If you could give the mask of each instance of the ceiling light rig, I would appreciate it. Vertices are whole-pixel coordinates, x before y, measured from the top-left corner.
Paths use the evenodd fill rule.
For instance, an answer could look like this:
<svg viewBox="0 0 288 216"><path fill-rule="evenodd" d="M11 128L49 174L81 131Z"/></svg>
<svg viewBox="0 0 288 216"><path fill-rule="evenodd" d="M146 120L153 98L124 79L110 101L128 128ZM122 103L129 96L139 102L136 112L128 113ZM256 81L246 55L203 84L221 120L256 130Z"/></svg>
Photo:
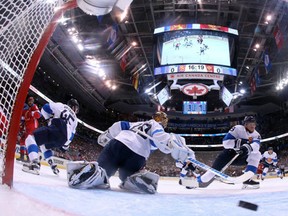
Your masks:
<svg viewBox="0 0 288 216"><path fill-rule="evenodd" d="M276 89L278 91L283 90L288 84L288 74L285 79L284 77L281 81L280 79L280 82L277 84Z"/></svg>
<svg viewBox="0 0 288 216"><path fill-rule="evenodd" d="M68 28L67 29L68 33L71 37L71 40L75 43L77 48L81 51L83 51L84 50L84 46L82 42L82 38L80 37L79 32L76 28L77 27L70 27Z"/></svg>

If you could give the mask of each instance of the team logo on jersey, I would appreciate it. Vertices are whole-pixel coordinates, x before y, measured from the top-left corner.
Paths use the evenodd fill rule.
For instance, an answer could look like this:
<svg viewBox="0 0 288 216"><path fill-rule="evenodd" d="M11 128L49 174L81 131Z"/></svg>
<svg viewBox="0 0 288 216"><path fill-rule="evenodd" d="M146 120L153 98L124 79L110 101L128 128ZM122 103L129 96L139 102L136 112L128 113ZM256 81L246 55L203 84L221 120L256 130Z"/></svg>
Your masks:
<svg viewBox="0 0 288 216"><path fill-rule="evenodd" d="M187 84L182 88L182 92L187 95L190 96L201 96L207 94L209 90L207 86L203 84L193 84L189 83L191 84Z"/></svg>
<svg viewBox="0 0 288 216"><path fill-rule="evenodd" d="M252 143L253 139L254 138L250 137L248 139L249 143Z"/></svg>

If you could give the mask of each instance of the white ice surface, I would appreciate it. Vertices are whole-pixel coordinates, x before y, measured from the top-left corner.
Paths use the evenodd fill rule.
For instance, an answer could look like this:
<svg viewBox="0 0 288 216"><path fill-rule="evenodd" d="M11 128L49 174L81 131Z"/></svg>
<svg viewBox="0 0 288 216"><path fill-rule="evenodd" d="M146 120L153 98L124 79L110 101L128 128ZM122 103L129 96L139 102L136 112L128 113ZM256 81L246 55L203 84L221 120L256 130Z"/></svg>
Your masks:
<svg viewBox="0 0 288 216"><path fill-rule="evenodd" d="M183 215L188 216L203 215L207 216L211 215L215 216L254 215L276 215L278 216L287 215L288 209L288 199L287 178L281 179L277 178L271 179L265 179L261 184L261 188L257 190L242 190L240 185L230 185L214 181L208 188L196 189L187 189L179 185L177 178L166 178L159 181L158 193L154 195L144 194L135 194L122 191L118 188L119 181L117 177L111 179L112 190L79 190L68 188L66 181L66 174L65 170L60 170L60 176L55 176L48 166L41 166L41 174L38 176L21 171L22 165L15 161L14 180L14 184L12 190L4 186L0 186L0 215L3 216L49 216L54 215L58 216L71 215L96 216L96 215L111 216L139 216L143 215L147 216L154 215L176 216ZM258 205L258 211L254 211L238 207L238 203L241 199Z"/></svg>

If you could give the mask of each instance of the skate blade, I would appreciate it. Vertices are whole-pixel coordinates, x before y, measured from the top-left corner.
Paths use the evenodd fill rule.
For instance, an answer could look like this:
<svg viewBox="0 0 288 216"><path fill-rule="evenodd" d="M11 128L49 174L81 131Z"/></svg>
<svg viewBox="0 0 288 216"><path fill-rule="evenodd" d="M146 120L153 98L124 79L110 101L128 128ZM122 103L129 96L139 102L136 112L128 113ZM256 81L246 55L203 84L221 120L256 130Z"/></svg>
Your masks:
<svg viewBox="0 0 288 216"><path fill-rule="evenodd" d="M243 185L242 188L244 190L249 190L253 189L251 190L255 189L259 189L261 187L259 185L255 186L247 185Z"/></svg>
<svg viewBox="0 0 288 216"><path fill-rule="evenodd" d="M58 176L59 176L59 170L57 171L53 171L54 174Z"/></svg>
<svg viewBox="0 0 288 216"><path fill-rule="evenodd" d="M36 175L40 175L39 171L37 170L31 170L28 168L24 168L23 166L22 171Z"/></svg>

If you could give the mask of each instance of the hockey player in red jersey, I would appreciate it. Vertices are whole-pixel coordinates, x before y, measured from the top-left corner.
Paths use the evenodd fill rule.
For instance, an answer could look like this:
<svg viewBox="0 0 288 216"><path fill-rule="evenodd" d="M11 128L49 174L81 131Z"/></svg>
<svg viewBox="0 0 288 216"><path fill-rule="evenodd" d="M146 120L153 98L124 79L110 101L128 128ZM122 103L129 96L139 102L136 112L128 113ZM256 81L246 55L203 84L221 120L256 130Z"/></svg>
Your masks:
<svg viewBox="0 0 288 216"><path fill-rule="evenodd" d="M264 167L263 163L259 163L256 174L257 174L257 179L261 179L262 177L262 175Z"/></svg>
<svg viewBox="0 0 288 216"><path fill-rule="evenodd" d="M2 136L6 133L8 128L7 129L8 125L8 121L4 112L0 106L0 146L2 150L4 146L2 145L4 145L2 141L3 137Z"/></svg>
<svg viewBox="0 0 288 216"><path fill-rule="evenodd" d="M25 144L25 140L27 136L32 134L34 130L38 128L39 125L38 120L41 116L41 114L39 110L37 105L34 102L34 98L30 95L27 99L23 109L22 114L20 126L20 131L21 129L23 130L19 132L22 134L20 140L20 157L17 159L21 161L26 161L24 157L26 155L28 161L27 150Z"/></svg>

